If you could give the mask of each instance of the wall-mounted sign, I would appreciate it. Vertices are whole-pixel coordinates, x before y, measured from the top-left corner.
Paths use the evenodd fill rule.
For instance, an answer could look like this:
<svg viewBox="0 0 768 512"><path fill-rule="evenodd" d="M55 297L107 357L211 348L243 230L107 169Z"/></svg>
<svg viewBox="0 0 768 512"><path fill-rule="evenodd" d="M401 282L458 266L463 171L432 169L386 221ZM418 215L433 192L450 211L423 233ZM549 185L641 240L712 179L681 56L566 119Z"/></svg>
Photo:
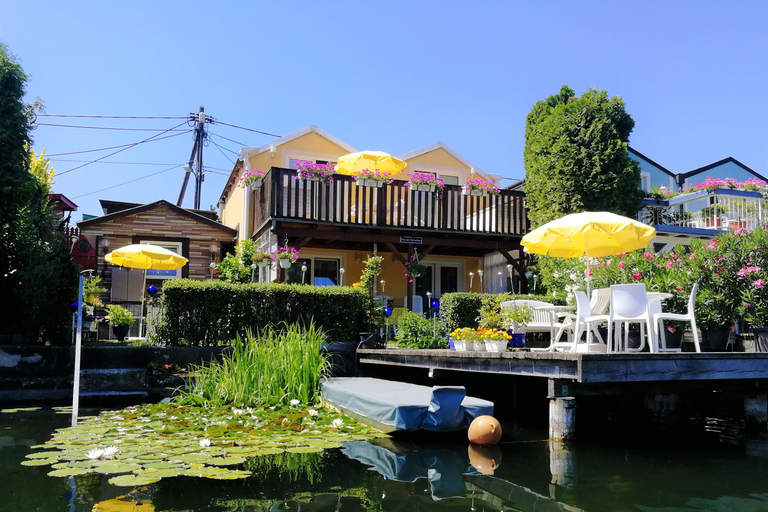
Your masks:
<svg viewBox="0 0 768 512"><path fill-rule="evenodd" d="M400 243L417 244L422 244L422 238L420 237L407 237L401 236L400 239Z"/></svg>

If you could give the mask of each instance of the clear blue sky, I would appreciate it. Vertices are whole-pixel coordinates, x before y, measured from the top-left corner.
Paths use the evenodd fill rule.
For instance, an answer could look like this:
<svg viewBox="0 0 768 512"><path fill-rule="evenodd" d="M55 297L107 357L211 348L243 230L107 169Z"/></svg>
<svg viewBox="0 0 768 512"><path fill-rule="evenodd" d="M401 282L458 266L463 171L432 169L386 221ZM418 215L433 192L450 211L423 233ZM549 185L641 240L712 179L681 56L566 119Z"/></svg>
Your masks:
<svg viewBox="0 0 768 512"><path fill-rule="evenodd" d="M768 3L764 1L476 1L176 1L36 1L0 0L0 40L15 54L30 77L27 100L43 99L47 115L184 117L203 106L217 121L281 136L313 124L357 148L384 151L398 155L442 140L484 171L515 179L523 178L524 120L533 105L568 84L579 96L591 86L623 98L636 123L629 144L673 172L683 172L732 156L761 174L768 174L766 154L768 107L765 91L768 80ZM80 169L68 170L111 153L104 151L53 157L55 188L79 204L78 213L100 214L99 198L148 203L162 198L176 203L192 144L191 133L139 145ZM213 144L205 148L204 165L210 170L203 185L202 208L216 204L240 146L269 143L272 137L219 124L210 127ZM156 131L101 130L40 126L33 133L35 148L51 155L136 143L160 132ZM39 123L166 130L183 121L171 119L145 120L39 117ZM192 206L193 188L190 183L183 206Z"/></svg>

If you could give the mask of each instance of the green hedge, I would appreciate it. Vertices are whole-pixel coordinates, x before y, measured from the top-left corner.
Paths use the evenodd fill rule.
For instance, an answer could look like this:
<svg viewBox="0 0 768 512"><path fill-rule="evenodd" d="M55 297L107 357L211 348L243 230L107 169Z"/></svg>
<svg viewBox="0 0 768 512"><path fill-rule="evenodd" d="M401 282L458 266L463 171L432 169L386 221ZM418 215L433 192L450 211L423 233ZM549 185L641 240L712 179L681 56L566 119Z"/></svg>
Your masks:
<svg viewBox="0 0 768 512"><path fill-rule="evenodd" d="M457 328L477 328L479 313L484 298L495 294L488 294L465 292L444 294L440 299L440 319L443 332L450 333ZM533 295L515 295L509 294L510 300L516 298L521 299L538 300L548 302L552 302L557 304L561 302L549 296Z"/></svg>
<svg viewBox="0 0 768 512"><path fill-rule="evenodd" d="M226 344L250 330L255 333L268 325L279 325L283 322L300 324L306 326L311 322L323 330L330 341L344 341L358 339L358 333L366 330L366 297L364 293L350 287L320 287L301 285L269 284L241 284L218 281L198 281L181 279L167 282L163 288L164 319L157 329L158 341L171 346L204 346Z"/></svg>

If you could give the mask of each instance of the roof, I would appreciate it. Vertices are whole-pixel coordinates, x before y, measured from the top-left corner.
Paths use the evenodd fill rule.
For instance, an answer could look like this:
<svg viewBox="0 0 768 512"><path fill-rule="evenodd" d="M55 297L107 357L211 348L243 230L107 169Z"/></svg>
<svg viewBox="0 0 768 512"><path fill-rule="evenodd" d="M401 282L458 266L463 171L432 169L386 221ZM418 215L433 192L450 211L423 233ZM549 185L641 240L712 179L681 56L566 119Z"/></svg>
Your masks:
<svg viewBox="0 0 768 512"><path fill-rule="evenodd" d="M642 159L646 161L668 175L674 177L676 173L674 173L646 156L633 148L629 146L627 148L629 152Z"/></svg>
<svg viewBox="0 0 768 512"><path fill-rule="evenodd" d="M206 216L200 214L201 210L192 210L179 207L165 200L161 200L151 203L143 204L125 203L114 201L101 201L103 207L106 204L118 209L99 217L81 221L77 224L81 229L94 227L104 223L114 221L114 220L163 207L168 209L182 216L187 217L196 222L202 223L220 230L233 236L237 234L236 230L220 223ZM121 209L120 205L127 206Z"/></svg>
<svg viewBox="0 0 768 512"><path fill-rule="evenodd" d="M448 153L469 168L470 168L471 173L476 173L486 178L493 177L481 170L476 166L446 144L440 141L437 142L398 156L399 159L404 160L411 159L438 149L442 149Z"/></svg>
<svg viewBox="0 0 768 512"><path fill-rule="evenodd" d="M61 211L77 211L77 205L72 201L64 195L59 193L50 193L48 195L49 201L56 204L57 209Z"/></svg>
<svg viewBox="0 0 768 512"><path fill-rule="evenodd" d="M101 199L100 202L103 212L105 215L125 210L131 208L141 206L145 203L124 202L120 201L108 200ZM191 209L183 209L185 210L193 212L215 221L218 217L217 212L209 210Z"/></svg>
<svg viewBox="0 0 768 512"><path fill-rule="evenodd" d="M699 174L728 163L732 163L738 166L762 180L768 181L768 179L732 157L729 157L705 166L678 175L678 182L682 182L692 176Z"/></svg>

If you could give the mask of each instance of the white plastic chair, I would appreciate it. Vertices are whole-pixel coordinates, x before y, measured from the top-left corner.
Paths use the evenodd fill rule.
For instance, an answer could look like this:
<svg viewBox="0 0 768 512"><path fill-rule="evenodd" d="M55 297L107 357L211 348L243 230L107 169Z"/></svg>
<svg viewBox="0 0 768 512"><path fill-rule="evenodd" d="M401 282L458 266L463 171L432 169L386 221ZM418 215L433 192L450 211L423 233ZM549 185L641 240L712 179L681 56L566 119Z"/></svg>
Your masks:
<svg viewBox="0 0 768 512"><path fill-rule="evenodd" d="M615 351L619 352L626 351L642 351L645 345L645 333L646 327L651 338L649 345L653 353L655 344L653 325L649 312L645 284L629 284L611 285L610 290L610 310L608 315L596 315L586 318L584 322L595 326L607 321L608 325L608 337L607 344L608 352ZM639 323L641 330L641 346L637 349L629 349L624 345L624 341L628 336L628 326L632 323ZM621 336L621 326L625 326L625 337Z"/></svg>
<svg viewBox="0 0 768 512"><path fill-rule="evenodd" d="M411 311L415 313L423 313L423 298L419 295L413 295L413 306ZM408 306L408 299L406 296L404 299L404 304L407 309Z"/></svg>
<svg viewBox="0 0 768 512"><path fill-rule="evenodd" d="M528 306L533 309L531 321L524 326L519 328L519 330L526 333L531 332L550 332L550 346L546 348L533 348L530 350L539 351L550 350L553 345L560 335L564 326L561 322L557 321L557 317L554 311L535 309L541 307L550 307L554 304L542 301L522 299L506 301L499 303L502 309L507 308ZM505 326L510 328L513 326Z"/></svg>
<svg viewBox="0 0 768 512"><path fill-rule="evenodd" d="M696 352L701 352L700 345L695 317L695 303L698 290L698 283L694 283L689 297L687 313L681 314L658 312L652 313L652 320L661 345L658 351L678 352L682 350L679 348L667 348L666 343L663 320L690 322Z"/></svg>
<svg viewBox="0 0 768 512"><path fill-rule="evenodd" d="M607 347L597 329L598 322L596 320L597 316L592 314L595 310L592 306L603 311L608 307L600 304L604 292L597 294L593 293L593 301L589 300L585 292L576 290L575 295L577 308L575 313L563 313L563 322L564 326L560 331L552 349L573 352L607 352ZM567 342L559 341L564 329L570 330ZM581 337L586 333L586 343L581 343ZM593 334L597 336L597 342L593 341ZM595 319L591 324L588 319ZM603 321L608 321L606 316Z"/></svg>

